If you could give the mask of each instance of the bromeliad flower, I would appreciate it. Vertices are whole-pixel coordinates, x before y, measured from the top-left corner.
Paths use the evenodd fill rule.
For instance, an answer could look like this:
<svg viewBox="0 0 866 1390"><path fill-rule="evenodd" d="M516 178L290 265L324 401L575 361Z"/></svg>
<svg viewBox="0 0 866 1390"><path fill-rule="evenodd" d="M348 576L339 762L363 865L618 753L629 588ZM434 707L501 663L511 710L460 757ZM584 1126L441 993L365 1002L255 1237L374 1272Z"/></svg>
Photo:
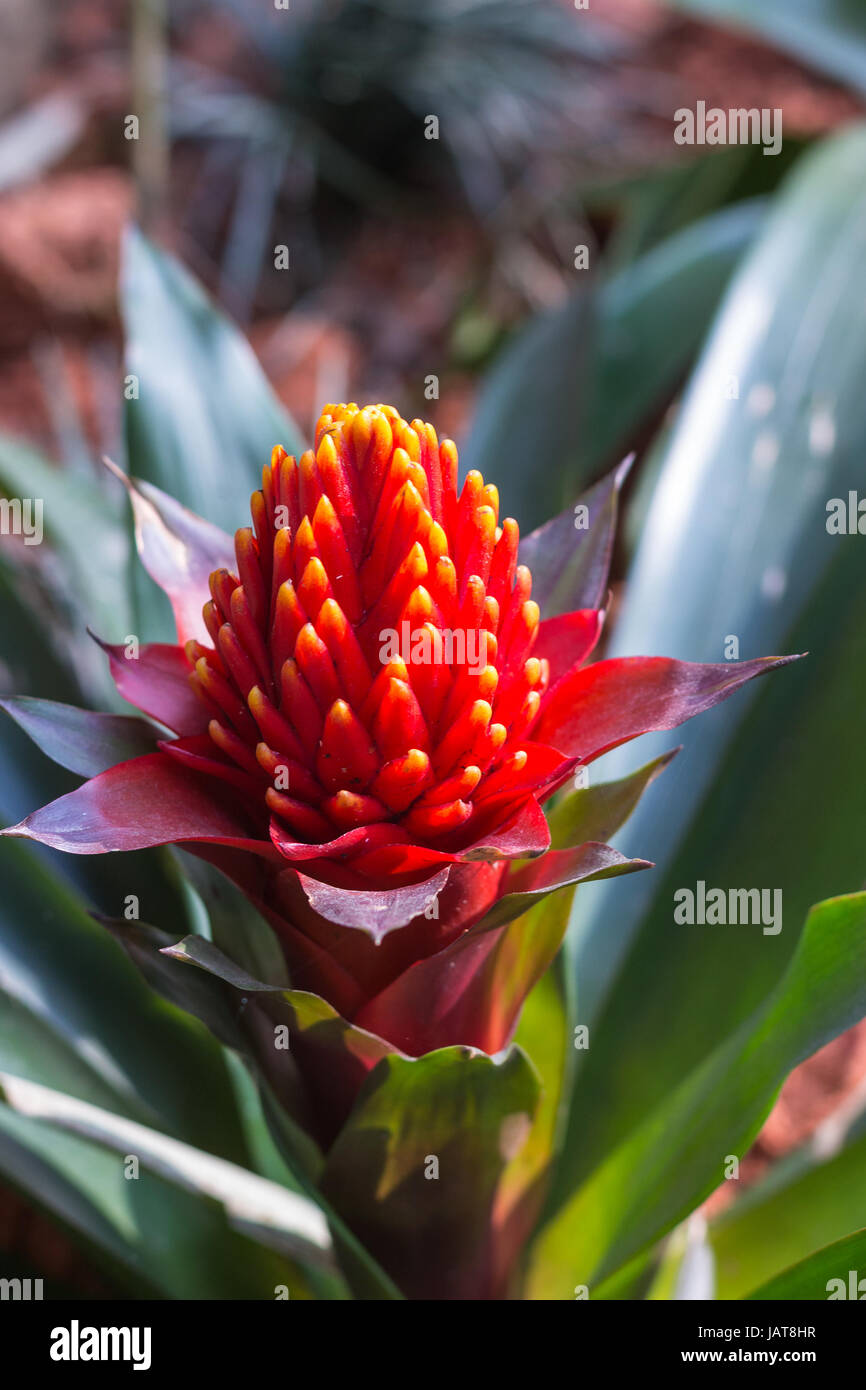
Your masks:
<svg viewBox="0 0 866 1390"><path fill-rule="evenodd" d="M105 645L119 692L171 734L154 737L152 751L119 761L9 831L76 854L177 843L215 864L247 893L279 935L293 986L320 995L349 1021L413 1056L455 1042L495 1052L510 1038L525 995L555 954L562 930L522 941L520 979L502 976L515 922L537 898L567 884L647 867L597 841L617 826L589 815L593 836L575 844L588 820L559 807L549 823L542 808L580 766L645 731L672 728L785 658L709 666L645 657L586 664L599 637L620 470L597 486L587 498L586 529L572 511L520 542L517 523L500 517L497 489L472 472L459 489L456 448L419 419L407 424L391 406L328 406L318 422L314 449L296 460L277 447L251 500L252 524L230 539L147 484L129 483L141 558L174 605L178 645Z"/></svg>

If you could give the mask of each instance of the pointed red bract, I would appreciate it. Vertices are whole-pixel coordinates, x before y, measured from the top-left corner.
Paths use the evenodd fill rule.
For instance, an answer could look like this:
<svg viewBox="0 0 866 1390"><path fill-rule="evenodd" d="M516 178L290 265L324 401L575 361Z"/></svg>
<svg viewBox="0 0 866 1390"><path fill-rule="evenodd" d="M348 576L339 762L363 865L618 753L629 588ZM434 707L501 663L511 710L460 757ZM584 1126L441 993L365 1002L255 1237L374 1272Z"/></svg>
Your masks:
<svg viewBox="0 0 866 1390"><path fill-rule="evenodd" d="M107 460L110 469L127 487L133 509L137 548L144 567L167 595L172 605L180 643L192 638L206 639L207 634L201 613L202 595L212 570L232 563L232 539L217 527L194 514L151 484L133 481Z"/></svg>
<svg viewBox="0 0 866 1390"><path fill-rule="evenodd" d="M111 673L120 694L133 705L177 734L184 735L205 732L211 716L189 685L190 663L182 648L166 644L151 644L138 648L133 645L113 645L96 640L108 656Z"/></svg>
<svg viewBox="0 0 866 1390"><path fill-rule="evenodd" d="M697 664L662 658L633 657L607 660L571 674L560 682L543 711L535 736L556 746L564 754L588 762L609 750L646 732L671 729L726 699L744 683L796 657L764 658L739 663Z"/></svg>
<svg viewBox="0 0 866 1390"><path fill-rule="evenodd" d="M273 858L273 852L257 831L254 807L245 816L236 799L209 778L185 769L163 751L120 763L34 813L3 833L35 840L59 850L79 854L137 850L172 843L192 841L215 842Z"/></svg>

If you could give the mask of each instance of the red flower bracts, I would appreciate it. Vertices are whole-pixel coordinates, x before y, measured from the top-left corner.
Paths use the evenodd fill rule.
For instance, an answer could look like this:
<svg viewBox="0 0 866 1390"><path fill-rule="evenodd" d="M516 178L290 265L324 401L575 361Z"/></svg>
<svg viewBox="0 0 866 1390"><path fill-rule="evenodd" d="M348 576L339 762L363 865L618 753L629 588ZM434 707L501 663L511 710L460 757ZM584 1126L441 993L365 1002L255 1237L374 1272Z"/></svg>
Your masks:
<svg viewBox="0 0 866 1390"><path fill-rule="evenodd" d="M105 646L120 693L170 733L154 735L154 751L116 763L10 831L77 854L177 843L215 864L247 893L278 933L292 987L314 992L360 1029L413 1056L453 1042L495 1051L508 1041L526 994L558 948L560 938L521 940L522 914L540 897L568 884L646 867L599 843L552 845L543 807L581 765L643 732L670 728L716 703L777 659L708 666L642 656L587 664L600 633L620 471L588 493L587 527L570 511L521 542L515 520L500 517L497 488L472 472L459 487L457 450L420 419L407 424L391 406L328 406L318 422L314 449L295 459L277 447L251 500L252 523L230 539L149 485L129 483L141 558L173 602L179 645ZM355 1054L350 1065L362 1077L367 1063Z"/></svg>

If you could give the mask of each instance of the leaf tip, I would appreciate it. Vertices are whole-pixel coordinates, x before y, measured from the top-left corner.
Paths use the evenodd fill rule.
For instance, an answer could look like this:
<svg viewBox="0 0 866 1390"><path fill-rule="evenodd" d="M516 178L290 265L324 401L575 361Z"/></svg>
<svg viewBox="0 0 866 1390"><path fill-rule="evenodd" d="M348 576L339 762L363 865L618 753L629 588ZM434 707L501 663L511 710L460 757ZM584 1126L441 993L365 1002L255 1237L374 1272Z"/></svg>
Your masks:
<svg viewBox="0 0 866 1390"><path fill-rule="evenodd" d="M636 458L636 451L632 451L626 455L616 467L614 471L614 483L617 491L621 489L630 472Z"/></svg>

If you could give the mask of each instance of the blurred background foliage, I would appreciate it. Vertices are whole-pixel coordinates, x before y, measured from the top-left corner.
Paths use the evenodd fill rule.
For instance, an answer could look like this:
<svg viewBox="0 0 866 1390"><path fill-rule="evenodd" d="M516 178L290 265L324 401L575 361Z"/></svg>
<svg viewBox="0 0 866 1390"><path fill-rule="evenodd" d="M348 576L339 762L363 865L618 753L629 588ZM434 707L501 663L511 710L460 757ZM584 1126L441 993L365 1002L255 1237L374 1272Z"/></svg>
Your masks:
<svg viewBox="0 0 866 1390"><path fill-rule="evenodd" d="M0 557L0 690L120 710L86 625L110 641L171 635L165 604L133 565L125 497L98 461L105 452L231 530L273 442L300 447L324 400L389 400L458 439L463 467L481 467L525 528L546 520L633 448L639 456L625 495L606 650L719 661L732 634L742 656L807 649L811 659L702 719L616 844L658 861L656 872L576 894L564 959L529 1002L519 1035L542 1066L556 1159L544 1233L526 1262L533 1295L569 1297L574 1278L561 1258L595 1260L584 1204L603 1194L607 1248L621 1251L607 1296L688 1297L695 1247L712 1250L718 1296L740 1296L866 1224L863 1168L866 1032L853 1027L794 1072L765 1126L737 1090L736 1039L768 999L787 1012L792 1045L765 1080L767 1104L787 1068L827 1038L781 980L813 946L799 930L814 902L862 888L866 591L862 537L826 534L826 501L866 487L866 315L866 26L860 0L594 0L588 12L559 0L292 0L288 12L247 0L5 0L0 17L0 491L45 499L45 545L3 536ZM296 1298L348 1296L329 1262L312 1258L301 1206L265 1237L217 1195L191 1194L163 1154L141 1185L118 1183L111 1125L124 1121L242 1168L308 1202L274 1147L246 1073L194 1018L151 994L90 910L118 916L127 894L172 938L218 929L221 896L206 878L191 887L171 852L81 860L4 844L0 901L0 1071L99 1109L101 1129L73 1132L45 1110L0 1105L0 1265L88 1295L255 1296L285 1281ZM672 890L697 881L782 887L786 927L779 937L670 929ZM757 146L677 147L672 113L695 104L783 109L784 150L771 159ZM707 1076L751 1141L736 1202L727 1184L662 1247L654 1239L720 1182L717 1151L686 1143ZM0 814L8 823L76 784L4 717L0 729ZM634 1180L648 1152L626 1138L667 1125L673 1208ZM863 936L846 920L844 969L863 986ZM550 1019L567 1042L577 1021L592 1029L588 1053L551 1043ZM613 754L605 771L618 777L638 764ZM649 1246L628 1248L628 1230L646 1230ZM148 236L122 237L134 216Z"/></svg>

